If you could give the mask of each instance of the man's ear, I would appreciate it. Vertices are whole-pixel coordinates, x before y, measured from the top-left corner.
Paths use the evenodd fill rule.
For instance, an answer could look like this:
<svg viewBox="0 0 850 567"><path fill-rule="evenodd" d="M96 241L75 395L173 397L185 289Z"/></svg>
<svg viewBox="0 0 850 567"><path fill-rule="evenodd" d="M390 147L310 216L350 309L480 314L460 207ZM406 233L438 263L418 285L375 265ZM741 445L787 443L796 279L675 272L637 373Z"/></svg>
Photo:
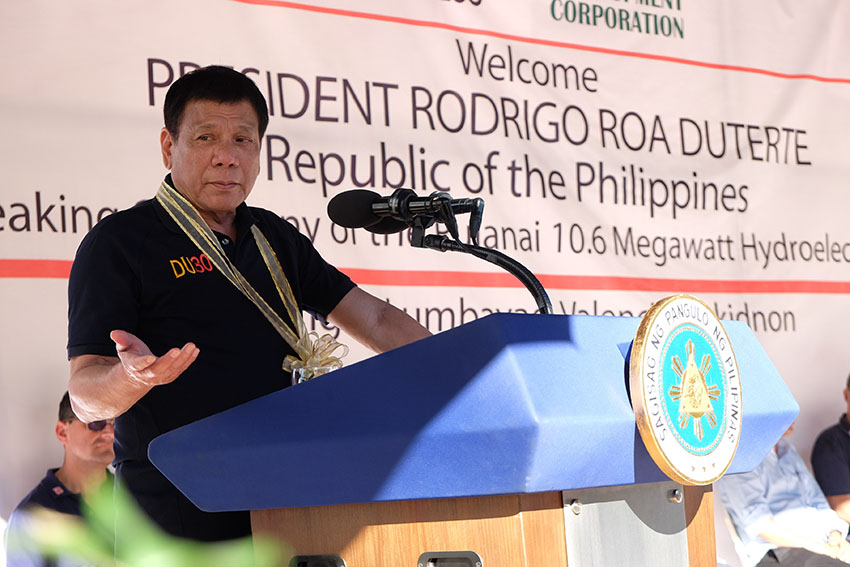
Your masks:
<svg viewBox="0 0 850 567"><path fill-rule="evenodd" d="M165 127L163 127L161 132L160 139L163 162L166 169L171 170L172 164L172 152L174 144L174 141L171 135Z"/></svg>
<svg viewBox="0 0 850 567"><path fill-rule="evenodd" d="M71 424L61 421L57 421L55 428L55 432L56 436L60 443L64 445L68 444L68 429Z"/></svg>

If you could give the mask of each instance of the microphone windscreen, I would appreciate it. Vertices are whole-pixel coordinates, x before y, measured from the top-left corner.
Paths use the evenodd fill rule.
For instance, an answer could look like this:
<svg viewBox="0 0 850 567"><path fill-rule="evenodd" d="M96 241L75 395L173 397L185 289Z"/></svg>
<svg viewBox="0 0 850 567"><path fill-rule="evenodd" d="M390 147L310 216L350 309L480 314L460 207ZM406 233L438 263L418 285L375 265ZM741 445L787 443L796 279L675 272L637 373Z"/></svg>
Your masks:
<svg viewBox="0 0 850 567"><path fill-rule="evenodd" d="M328 215L332 221L341 226L351 228L358 228L372 226L382 219L372 211L372 203L381 196L377 193L369 190L356 189L343 192L333 197L329 202L327 208Z"/></svg>
<svg viewBox="0 0 850 567"><path fill-rule="evenodd" d="M368 231L377 234L392 234L403 231L408 228L408 224L406 222L390 217L384 217L378 222L364 228Z"/></svg>

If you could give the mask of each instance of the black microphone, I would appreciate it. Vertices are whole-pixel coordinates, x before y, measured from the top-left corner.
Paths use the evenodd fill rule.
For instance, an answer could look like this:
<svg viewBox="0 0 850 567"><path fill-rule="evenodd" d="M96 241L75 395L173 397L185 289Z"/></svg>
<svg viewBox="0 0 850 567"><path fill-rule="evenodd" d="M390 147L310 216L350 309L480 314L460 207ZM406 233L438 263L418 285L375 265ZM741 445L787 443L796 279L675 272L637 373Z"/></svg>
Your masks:
<svg viewBox="0 0 850 567"><path fill-rule="evenodd" d="M329 217L338 225L350 228L362 228L375 233L387 234L401 231L408 227L417 217L433 217L425 222L430 225L434 220L449 221L448 217L454 214L479 211L484 203L481 199L453 199L448 193L436 192L428 196L418 196L413 190L401 188L396 190L386 198L373 191L360 189L345 191L335 196L329 201L327 209Z"/></svg>

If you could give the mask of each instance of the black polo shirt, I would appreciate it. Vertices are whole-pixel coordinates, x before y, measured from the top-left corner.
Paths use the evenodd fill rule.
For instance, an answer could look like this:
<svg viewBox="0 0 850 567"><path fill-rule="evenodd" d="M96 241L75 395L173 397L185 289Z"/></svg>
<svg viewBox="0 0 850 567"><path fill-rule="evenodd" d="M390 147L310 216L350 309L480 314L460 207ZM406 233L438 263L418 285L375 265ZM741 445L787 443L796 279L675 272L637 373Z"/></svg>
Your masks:
<svg viewBox="0 0 850 567"><path fill-rule="evenodd" d="M252 302L218 271L154 199L104 218L87 235L78 249L69 280L69 357L85 354L116 356L115 346L108 336L113 328L131 332L143 340L157 357L190 341L201 350L195 362L173 383L155 387L115 422L115 449L118 477L156 519L158 505L147 455L148 442L160 434L288 386L291 379L280 369L284 358L293 351ZM240 204L236 212L237 240L216 234L235 266L286 322L286 311L249 229L255 223L273 247L299 305L323 319L354 286L350 279L323 260L307 238L273 212ZM122 471L138 471L121 480ZM182 535L180 527L169 531Z"/></svg>
<svg viewBox="0 0 850 567"><path fill-rule="evenodd" d="M815 476L825 496L832 496L850 494L850 427L845 414L839 420L837 424L825 430L818 436L814 445L811 457L812 465Z"/></svg>
<svg viewBox="0 0 850 567"><path fill-rule="evenodd" d="M40 482L16 507L10 516L6 534L7 546L7 563L9 567L44 567L72 565L87 565L91 562L83 558L65 554L59 557L44 555L30 537L28 531L32 528L27 517L30 508L40 507L64 514L80 516L82 505L81 494L69 491L56 476L57 468L48 470ZM111 474L107 473L108 477L105 481L107 487L111 488L113 480Z"/></svg>
<svg viewBox="0 0 850 567"><path fill-rule="evenodd" d="M81 498L79 494L69 491L56 476L58 468L48 469L45 476L40 482L18 505L14 511L25 510L34 506L40 506L50 510L66 514L80 516L81 512L80 502Z"/></svg>

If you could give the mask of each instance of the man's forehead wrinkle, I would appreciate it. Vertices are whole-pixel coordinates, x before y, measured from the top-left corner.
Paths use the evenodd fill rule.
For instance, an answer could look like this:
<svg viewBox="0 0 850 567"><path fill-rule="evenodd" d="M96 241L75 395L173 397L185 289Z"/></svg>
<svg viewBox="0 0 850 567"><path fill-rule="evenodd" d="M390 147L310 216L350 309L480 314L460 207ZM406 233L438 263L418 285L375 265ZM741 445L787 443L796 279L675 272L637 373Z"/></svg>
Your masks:
<svg viewBox="0 0 850 567"><path fill-rule="evenodd" d="M186 124L187 128L194 130L214 129L221 126L220 122L205 120L204 122L193 124ZM244 121L240 121L235 124L236 129L252 130L258 127L256 123L253 123ZM227 119L228 122L233 121L232 119Z"/></svg>

